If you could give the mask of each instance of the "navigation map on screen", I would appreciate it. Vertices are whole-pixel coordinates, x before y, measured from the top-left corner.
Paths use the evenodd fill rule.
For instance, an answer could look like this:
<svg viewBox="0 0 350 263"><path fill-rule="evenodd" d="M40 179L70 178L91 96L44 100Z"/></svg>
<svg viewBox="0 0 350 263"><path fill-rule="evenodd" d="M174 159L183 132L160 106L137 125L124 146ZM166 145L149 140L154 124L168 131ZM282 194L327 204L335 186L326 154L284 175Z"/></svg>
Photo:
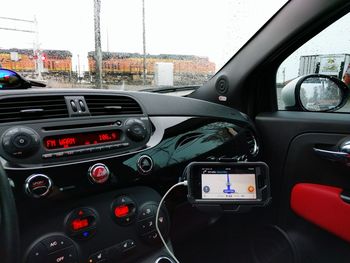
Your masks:
<svg viewBox="0 0 350 263"><path fill-rule="evenodd" d="M256 199L256 192L255 173L232 173L232 171L222 171L204 170L201 175L202 195L202 199Z"/></svg>

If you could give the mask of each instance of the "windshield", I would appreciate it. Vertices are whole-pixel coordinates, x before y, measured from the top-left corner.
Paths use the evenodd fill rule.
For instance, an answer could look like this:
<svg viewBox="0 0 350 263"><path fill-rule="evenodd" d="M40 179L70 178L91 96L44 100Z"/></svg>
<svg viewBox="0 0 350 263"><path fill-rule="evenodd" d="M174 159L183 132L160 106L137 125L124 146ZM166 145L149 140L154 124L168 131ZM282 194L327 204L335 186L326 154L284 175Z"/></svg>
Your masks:
<svg viewBox="0 0 350 263"><path fill-rule="evenodd" d="M20 73L27 78L44 81L48 87L63 88L89 87L122 90L139 90L144 89L155 90L163 87L198 86L210 79L240 48L286 1L282 0L257 1L253 0L223 0L219 1L181 0L133 0L127 1L105 0L64 0L58 1L36 0L11 0L7 5L3 3L0 13L0 31L2 36L0 42L0 67L11 69Z"/></svg>

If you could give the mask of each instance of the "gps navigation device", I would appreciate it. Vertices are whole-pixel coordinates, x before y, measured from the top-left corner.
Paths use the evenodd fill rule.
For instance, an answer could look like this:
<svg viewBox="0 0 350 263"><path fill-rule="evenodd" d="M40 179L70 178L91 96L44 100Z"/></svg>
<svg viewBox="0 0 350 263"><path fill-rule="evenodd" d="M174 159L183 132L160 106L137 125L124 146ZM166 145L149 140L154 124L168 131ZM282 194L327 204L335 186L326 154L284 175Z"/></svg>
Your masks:
<svg viewBox="0 0 350 263"><path fill-rule="evenodd" d="M203 205L211 206L216 205L236 205L231 208L237 209L241 206L264 206L271 200L270 193L269 173L267 163L259 162L240 162L236 163L218 162L193 162L186 167L185 171L188 184L188 200L193 204L198 206Z"/></svg>

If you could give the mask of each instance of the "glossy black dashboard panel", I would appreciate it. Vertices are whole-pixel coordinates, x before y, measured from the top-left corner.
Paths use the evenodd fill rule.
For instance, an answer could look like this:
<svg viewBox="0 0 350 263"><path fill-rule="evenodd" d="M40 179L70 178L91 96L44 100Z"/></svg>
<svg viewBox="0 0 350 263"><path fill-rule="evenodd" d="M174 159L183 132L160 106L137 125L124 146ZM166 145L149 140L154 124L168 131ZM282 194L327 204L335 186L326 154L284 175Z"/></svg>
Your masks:
<svg viewBox="0 0 350 263"><path fill-rule="evenodd" d="M139 218L143 212L143 206L150 203L150 211L156 206L161 194L181 177L184 167L191 161L217 160L221 158L235 160L256 160L259 148L259 140L253 125L245 115L230 108L194 99L139 92L121 92L86 90L39 90L11 91L0 94L0 105L4 98L19 98L23 101L32 100L33 96L64 96L67 108L72 97L83 101L88 111L81 115L72 113L69 108L68 116L60 118L41 117L12 121L4 121L0 123L1 144L1 162L5 169L13 187L17 204L23 245L23 261L27 260L26 253L36 253L28 250L43 242L43 237L62 236L72 239L72 247L64 248L60 253L68 252L77 256L76 262L87 262L89 256L97 252L120 250L125 241L131 240L138 244L131 257L127 257L131 262L145 252L150 253L158 248L157 242L153 243L146 239L157 238L152 227L145 232L140 230L145 219ZM86 230L88 236L85 240L68 235L67 228L72 227L71 222L67 223L66 217L73 211L86 208L91 211L93 215L82 215L73 225L82 227L77 233L82 236ZM95 142L88 139L86 144L69 140L79 139L77 135L89 133L89 138L101 138ZM63 144L57 148L48 149L45 138L56 138L52 143ZM92 96L103 96L104 102L96 100L94 105L90 104ZM109 236L109 225L113 225L118 234ZM120 218L130 221L114 226ZM50 181L50 189L45 189L47 177ZM33 175L43 179L28 181ZM50 257L64 256L55 251ZM124 96L138 104L124 101ZM125 199L130 203L115 205ZM138 112L127 112L137 106ZM117 131L115 139L108 136ZM119 101L121 105L113 103L113 98ZM7 149L6 143L15 143ZM34 145L29 147L26 143L27 140ZM163 211L169 225L167 212ZM35 110L40 109L40 105L35 105ZM32 109L30 103L25 110ZM102 242L99 238L106 237ZM31 193L34 188L35 194Z"/></svg>

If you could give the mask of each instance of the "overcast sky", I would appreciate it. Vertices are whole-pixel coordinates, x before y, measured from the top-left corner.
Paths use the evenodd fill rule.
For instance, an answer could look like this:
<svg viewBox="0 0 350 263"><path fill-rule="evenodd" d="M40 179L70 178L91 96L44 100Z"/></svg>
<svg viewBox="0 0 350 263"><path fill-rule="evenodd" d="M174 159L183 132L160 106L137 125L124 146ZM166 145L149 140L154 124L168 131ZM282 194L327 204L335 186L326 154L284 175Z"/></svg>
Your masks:
<svg viewBox="0 0 350 263"><path fill-rule="evenodd" d="M213 1L193 0L146 0L146 33L147 53L154 54L182 54L206 56L216 64L217 71L287 0L267 0L263 1L251 0L217 0ZM82 67L87 71L87 52L94 49L93 0L62 0L58 1L38 0L11 0L11 8L1 8L0 17L11 17L31 20L36 16L38 23L40 44L42 49L59 49L68 50L73 53L73 68L75 69L78 54L80 55ZM109 42L109 51L122 52L135 52L142 53L142 11L141 0L120 1L116 0L102 0L101 15L101 22L102 44L103 51L107 51L107 31ZM23 33L1 30L0 48L33 48L34 35L29 33ZM0 27L25 28L32 29L30 24L0 19Z"/></svg>

